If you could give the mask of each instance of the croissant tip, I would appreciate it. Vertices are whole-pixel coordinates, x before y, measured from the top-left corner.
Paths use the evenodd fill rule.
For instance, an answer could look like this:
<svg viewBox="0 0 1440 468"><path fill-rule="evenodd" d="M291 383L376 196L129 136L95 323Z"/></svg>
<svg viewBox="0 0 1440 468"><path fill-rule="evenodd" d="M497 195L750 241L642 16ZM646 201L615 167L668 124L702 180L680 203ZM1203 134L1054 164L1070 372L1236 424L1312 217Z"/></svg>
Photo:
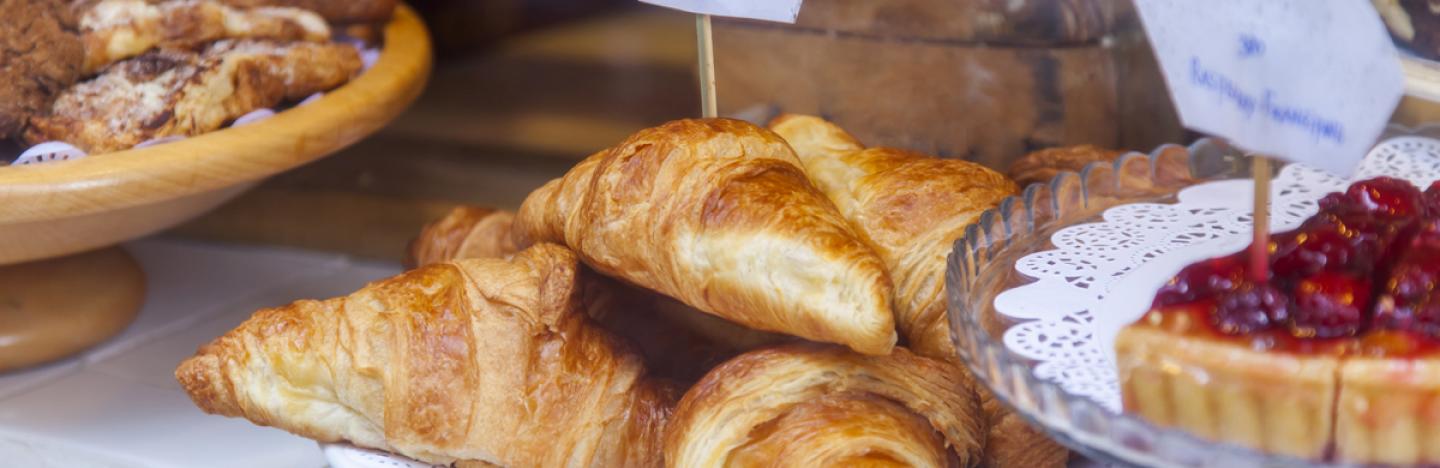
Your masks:
<svg viewBox="0 0 1440 468"><path fill-rule="evenodd" d="M198 407L207 413L234 416L240 415L239 409L234 405L233 393L226 390L220 371L221 362L219 356L207 353L203 347L200 353L181 362L173 374L186 393Z"/></svg>

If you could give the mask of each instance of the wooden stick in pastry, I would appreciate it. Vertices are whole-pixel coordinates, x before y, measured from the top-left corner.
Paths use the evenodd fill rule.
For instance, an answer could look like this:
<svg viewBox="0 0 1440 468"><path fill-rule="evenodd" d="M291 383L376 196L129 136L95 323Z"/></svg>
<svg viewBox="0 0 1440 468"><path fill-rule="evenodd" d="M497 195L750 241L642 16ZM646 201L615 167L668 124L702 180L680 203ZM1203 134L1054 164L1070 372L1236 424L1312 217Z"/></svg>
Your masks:
<svg viewBox="0 0 1440 468"><path fill-rule="evenodd" d="M114 62L139 55L154 48L192 48L224 38L253 38L258 39L324 41L330 40L330 30L324 18L312 12L296 8L274 7L243 10L230 7L214 1L167 1L157 3L145 0L102 0L87 7L80 16L79 26L85 51L83 71L89 75Z"/></svg>
<svg viewBox="0 0 1440 468"><path fill-rule="evenodd" d="M805 166L808 175L838 206L842 214L866 234L885 263L896 286L894 308L898 327L907 338L911 349L922 355L958 362L958 355L950 340L944 295L945 259L952 249L952 244L979 215L1019 191L1015 183L992 170L970 162L937 158L893 148L867 148L839 127L815 116L783 115L771 123L771 128L792 144ZM981 393L991 429L987 448L988 466L1063 466L1069 452L1030 427L986 392Z"/></svg>
<svg viewBox="0 0 1440 468"><path fill-rule="evenodd" d="M431 463L477 460L507 466L658 466L662 431L674 401L674 393L664 384L646 378L642 359L621 342L594 325L581 310L577 277L581 269L573 253L559 245L540 244L517 254L511 260L477 259L432 265L372 284L347 297L318 301L301 301L280 308L264 309L181 364L175 375L195 403L208 413L241 417L321 441L341 441L386 450Z"/></svg>
<svg viewBox="0 0 1440 468"><path fill-rule="evenodd" d="M672 467L828 466L973 466L979 462L982 439L982 418L972 392L964 386L963 372L953 364L916 356L899 347L890 356L865 356L834 346L800 344L749 352L716 368L684 395L664 436L665 465Z"/></svg>
<svg viewBox="0 0 1440 468"><path fill-rule="evenodd" d="M598 271L677 299L689 305L752 328L785 333L818 341L840 343L867 354L887 354L895 342L894 321L890 309L891 284L879 259L817 189L806 178L794 153L777 135L750 124L730 119L679 120L636 133L619 145L586 158L563 177L550 182L527 197L514 223L521 240L562 242L574 248L585 262Z"/></svg>

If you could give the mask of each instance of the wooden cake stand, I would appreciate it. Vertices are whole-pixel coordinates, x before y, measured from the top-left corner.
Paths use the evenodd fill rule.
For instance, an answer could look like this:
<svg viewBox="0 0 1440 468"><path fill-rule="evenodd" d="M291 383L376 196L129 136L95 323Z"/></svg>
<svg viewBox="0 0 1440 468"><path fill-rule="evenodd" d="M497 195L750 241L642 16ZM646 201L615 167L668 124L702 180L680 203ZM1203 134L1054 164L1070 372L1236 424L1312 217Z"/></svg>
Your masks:
<svg viewBox="0 0 1440 468"><path fill-rule="evenodd" d="M292 108L259 122L160 145L68 161L0 168L0 301L0 371L30 366L72 355L116 334L132 321L143 301L143 271L129 255L114 245L172 227L208 211L271 176L324 157L376 131L399 114L422 91L431 67L430 43L424 25L414 11L402 4L386 27L382 52L374 66L347 84L308 105Z"/></svg>

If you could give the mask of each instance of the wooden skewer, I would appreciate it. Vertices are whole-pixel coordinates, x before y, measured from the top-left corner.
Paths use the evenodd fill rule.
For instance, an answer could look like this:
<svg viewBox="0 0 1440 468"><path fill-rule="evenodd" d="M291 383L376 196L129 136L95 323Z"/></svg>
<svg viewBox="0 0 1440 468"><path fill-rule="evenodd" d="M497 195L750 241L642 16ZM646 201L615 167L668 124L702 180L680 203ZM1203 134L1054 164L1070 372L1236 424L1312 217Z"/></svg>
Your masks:
<svg viewBox="0 0 1440 468"><path fill-rule="evenodd" d="M717 102L714 66L713 43L711 28L711 15L697 15L697 44L702 111L702 116L706 118L713 118L717 116Z"/></svg>
<svg viewBox="0 0 1440 468"><path fill-rule="evenodd" d="M1252 176L1254 180L1253 241L1250 250L1250 269L1253 279L1258 282L1268 281L1269 232L1269 202L1272 173L1269 157L1255 154L1252 158Z"/></svg>

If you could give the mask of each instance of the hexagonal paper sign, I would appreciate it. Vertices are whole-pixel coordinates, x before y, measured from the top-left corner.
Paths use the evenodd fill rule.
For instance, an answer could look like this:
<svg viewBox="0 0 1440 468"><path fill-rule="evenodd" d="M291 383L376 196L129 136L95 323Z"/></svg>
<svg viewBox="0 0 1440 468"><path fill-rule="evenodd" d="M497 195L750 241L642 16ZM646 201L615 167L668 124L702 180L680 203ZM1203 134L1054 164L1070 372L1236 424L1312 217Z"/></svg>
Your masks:
<svg viewBox="0 0 1440 468"><path fill-rule="evenodd" d="M745 18L788 23L794 23L797 17L803 0L640 0L644 2L693 13L720 16Z"/></svg>
<svg viewBox="0 0 1440 468"><path fill-rule="evenodd" d="M1394 47L1370 1L1362 0L1137 0L1136 4L1181 118L1188 128L1227 139L1247 150L1315 167L1347 177L1383 130L1402 94L1403 78Z"/></svg>

